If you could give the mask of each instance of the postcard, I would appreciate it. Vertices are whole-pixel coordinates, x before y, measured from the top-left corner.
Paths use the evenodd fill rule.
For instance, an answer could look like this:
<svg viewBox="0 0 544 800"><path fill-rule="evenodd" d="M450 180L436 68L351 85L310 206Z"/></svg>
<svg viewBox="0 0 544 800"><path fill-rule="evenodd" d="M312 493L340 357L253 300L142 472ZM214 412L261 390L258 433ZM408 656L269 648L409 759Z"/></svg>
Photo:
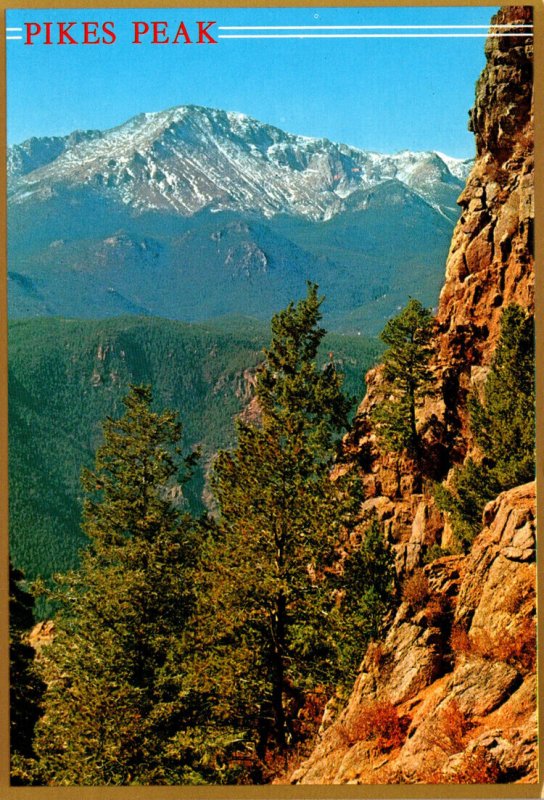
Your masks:
<svg viewBox="0 0 544 800"><path fill-rule="evenodd" d="M118 789L130 796L295 796L368 797L395 791L446 796L539 796L537 701L533 27L542 15L532 6L92 6L12 7L5 9L7 166L6 205L8 342L10 701L9 793Z"/></svg>

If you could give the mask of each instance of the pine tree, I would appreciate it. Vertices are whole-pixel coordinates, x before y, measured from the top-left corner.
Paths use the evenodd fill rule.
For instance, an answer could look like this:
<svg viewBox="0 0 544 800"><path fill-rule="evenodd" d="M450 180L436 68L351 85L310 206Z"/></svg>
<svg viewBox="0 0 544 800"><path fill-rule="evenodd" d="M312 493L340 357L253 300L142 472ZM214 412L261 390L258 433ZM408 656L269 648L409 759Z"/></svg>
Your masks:
<svg viewBox="0 0 544 800"><path fill-rule="evenodd" d="M236 449L219 454L214 467L212 483L220 511L218 523L212 532L199 577L201 600L199 608L200 640L195 643L199 673L197 685L224 724L239 730L250 748L252 742L260 759L265 761L269 751L283 752L296 739L295 718L308 690L331 681L336 672L333 617L334 595L327 577L336 557L334 547L354 520L361 499L351 476L330 480L338 433L345 424L350 403L341 392L341 378L332 363L318 370L315 354L325 331L319 327L321 301L315 285L309 285L307 297L276 315L272 322L272 341L257 379L256 393L261 413L260 425L238 423Z"/></svg>
<svg viewBox="0 0 544 800"><path fill-rule="evenodd" d="M37 673L34 662L34 651L27 639L34 622L33 608L35 600L22 584L25 575L19 570L14 568L10 560L9 569L9 634L10 656L10 739L11 761L11 780L14 785L24 785L32 782L31 776L34 764L33 736L35 726L40 716L41 708L41 700L45 687Z"/></svg>
<svg viewBox="0 0 544 800"><path fill-rule="evenodd" d="M534 479L535 465L535 394L534 371L535 365L534 318L518 305L510 305L504 310L501 320L500 336L485 385L482 399L472 395L469 404L471 427L476 439L501 486L508 488Z"/></svg>
<svg viewBox="0 0 544 800"><path fill-rule="evenodd" d="M429 309L424 308L419 301L411 298L407 305L399 315L388 321L380 337L388 347L383 356L384 397L374 413L373 418L378 433L387 448L395 452L406 452L420 463L422 455L422 446L417 424L417 410L425 398L433 393L433 377L428 365L432 356L433 317Z"/></svg>
<svg viewBox="0 0 544 800"><path fill-rule="evenodd" d="M152 396L148 387L132 387L124 402L126 409L120 420L107 419L103 426L104 442L97 452L95 470L83 472L83 485L86 491L82 524L90 544L82 554L80 570L58 577L52 599L57 607L54 641L44 652L43 669L48 688L45 698L45 713L38 726L35 746L39 759L39 772L42 782L55 785L85 784L89 785L166 784L203 780L194 765L199 760L185 734L191 712L182 695L183 634L193 599L186 578L187 563L194 558L195 538L193 521L181 511L176 499L195 458L184 458L184 476L180 476L180 425L172 412L157 413L151 410Z"/></svg>
<svg viewBox="0 0 544 800"><path fill-rule="evenodd" d="M517 304L505 308L501 320L500 335L481 397L474 393L469 399L470 428L481 450L481 458L468 458L462 466L455 469L448 485L435 487L435 496L440 507L450 514L454 533L461 548L467 551L481 526L484 506L500 492L534 479L535 465L534 318Z"/></svg>
<svg viewBox="0 0 544 800"><path fill-rule="evenodd" d="M394 563L394 554L388 542L384 531L377 520L373 520L367 528L361 545L347 556L339 582L339 588L343 595L342 602L335 607L335 619L338 630L337 634L339 673L342 684L350 689L369 641L378 639L383 629L385 619L395 605L396 573Z"/></svg>
<svg viewBox="0 0 544 800"><path fill-rule="evenodd" d="M462 466L454 468L448 480L448 485L442 484L437 484L434 489L434 496L438 507L449 514L457 546L464 552L468 552L475 536L481 528L483 510L487 502L497 496L501 490L501 485L487 463L468 458Z"/></svg>

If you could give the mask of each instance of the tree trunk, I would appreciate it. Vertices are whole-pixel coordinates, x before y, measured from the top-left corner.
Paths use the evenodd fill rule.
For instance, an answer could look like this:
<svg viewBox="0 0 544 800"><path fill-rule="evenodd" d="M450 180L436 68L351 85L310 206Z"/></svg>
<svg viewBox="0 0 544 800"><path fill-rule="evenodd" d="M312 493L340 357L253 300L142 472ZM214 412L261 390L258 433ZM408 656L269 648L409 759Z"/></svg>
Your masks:
<svg viewBox="0 0 544 800"><path fill-rule="evenodd" d="M287 723L283 701L285 682L284 657L285 649L286 600L283 591L279 591L276 603L275 637L272 670L272 705L276 729L276 739L281 751L285 750L287 746Z"/></svg>

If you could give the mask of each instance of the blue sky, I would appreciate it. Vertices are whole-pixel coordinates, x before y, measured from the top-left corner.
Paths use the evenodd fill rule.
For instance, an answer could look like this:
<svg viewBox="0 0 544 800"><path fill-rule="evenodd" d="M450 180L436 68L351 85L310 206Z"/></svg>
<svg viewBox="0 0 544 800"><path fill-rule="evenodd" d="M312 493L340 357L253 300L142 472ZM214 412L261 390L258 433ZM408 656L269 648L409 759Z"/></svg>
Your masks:
<svg viewBox="0 0 544 800"><path fill-rule="evenodd" d="M76 129L109 128L143 111L156 111L178 105L195 104L242 112L295 133L332 139L379 152L435 149L460 158L474 155L473 136L467 130L468 111L474 100L474 84L485 62L483 38L431 38L222 40L214 46L132 44L133 20L165 20L172 35L182 19L191 31L196 20L216 20L219 25L488 25L495 8L474 6L442 8L369 8L164 9L7 10L7 25L17 27L26 22L99 21L114 20L117 40L110 46L24 44L21 40L7 41L8 139L11 144L32 136L61 135Z"/></svg>

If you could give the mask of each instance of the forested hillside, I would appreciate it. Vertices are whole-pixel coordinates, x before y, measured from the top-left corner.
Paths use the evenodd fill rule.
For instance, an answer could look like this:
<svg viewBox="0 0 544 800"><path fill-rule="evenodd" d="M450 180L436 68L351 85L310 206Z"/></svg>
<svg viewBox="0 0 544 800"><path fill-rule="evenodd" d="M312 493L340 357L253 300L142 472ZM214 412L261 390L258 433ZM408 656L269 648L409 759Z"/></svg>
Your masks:
<svg viewBox="0 0 544 800"><path fill-rule="evenodd" d="M204 474L215 451L233 442L235 416L244 409L252 397L252 370L262 359L262 349L269 335L268 326L251 319L235 318L193 325L152 318L127 317L104 321L45 319L11 322L9 333L10 465L10 493L11 547L15 563L32 577L76 566L78 549L86 543L80 529L81 507L80 471L90 464L101 438L101 421L108 415L117 415L130 383L150 383L154 387L156 406L172 408L180 413L183 427L183 446L186 452L198 446L202 449L202 462L187 490L188 505L194 512L203 511ZM366 369L377 359L381 347L377 340L329 334L321 348L321 363L332 361L346 374L346 391L355 398L362 394Z"/></svg>

